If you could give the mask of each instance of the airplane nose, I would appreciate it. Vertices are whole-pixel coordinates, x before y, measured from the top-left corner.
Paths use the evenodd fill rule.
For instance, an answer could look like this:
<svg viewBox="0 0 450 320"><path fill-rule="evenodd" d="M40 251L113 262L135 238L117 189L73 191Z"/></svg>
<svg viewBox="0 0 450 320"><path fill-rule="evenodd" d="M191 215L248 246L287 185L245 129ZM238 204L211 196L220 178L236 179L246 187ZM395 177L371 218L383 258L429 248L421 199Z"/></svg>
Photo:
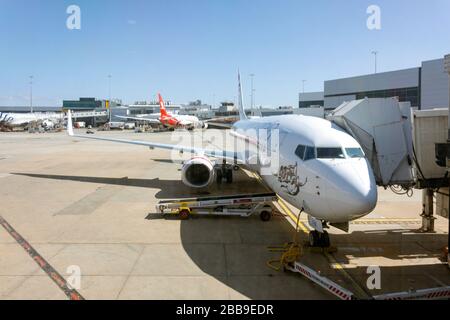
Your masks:
<svg viewBox="0 0 450 320"><path fill-rule="evenodd" d="M375 184L365 185L352 183L354 184L345 186L345 188L335 190L335 201L331 206L337 220L347 221L359 218L371 212L375 207L377 203L377 189Z"/></svg>
<svg viewBox="0 0 450 320"><path fill-rule="evenodd" d="M336 184L328 191L331 202L329 206L334 215L335 222L343 222L357 219L371 212L375 207L377 203L377 188L375 180L370 168L361 164L354 164L354 163L348 166L343 166L338 169L339 175L341 179L339 184Z"/></svg>
<svg viewBox="0 0 450 320"><path fill-rule="evenodd" d="M368 187L360 186L358 188L354 188L351 192L350 196L351 202L351 208L350 213L357 217L364 215L371 212L375 208L377 201L377 192L376 185L372 184Z"/></svg>

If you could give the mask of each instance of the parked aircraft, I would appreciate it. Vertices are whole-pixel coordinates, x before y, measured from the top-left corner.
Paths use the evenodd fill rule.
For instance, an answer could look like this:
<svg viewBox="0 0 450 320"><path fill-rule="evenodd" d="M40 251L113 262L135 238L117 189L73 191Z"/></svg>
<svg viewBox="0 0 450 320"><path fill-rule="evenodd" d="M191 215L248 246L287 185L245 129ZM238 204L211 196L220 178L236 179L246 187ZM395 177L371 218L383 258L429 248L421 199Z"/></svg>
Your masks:
<svg viewBox="0 0 450 320"><path fill-rule="evenodd" d="M0 127L8 129L12 129L18 127L25 127L31 123L42 122L44 123L44 126L53 127L54 123L63 119L64 115L61 113L52 112L46 113L6 113L0 112ZM52 124L49 123L52 122Z"/></svg>
<svg viewBox="0 0 450 320"><path fill-rule="evenodd" d="M215 181L219 182L224 179L231 184L233 180L233 168L239 166L250 170L259 175L266 184L283 199L295 207L307 213L309 224L314 230L310 232L309 239L311 246L327 247L330 243L328 234L324 229L332 225L347 231L349 221L365 216L375 208L377 200L377 187L372 169L358 142L337 125L327 120L301 115L286 115L249 119L244 112L240 76L239 77L239 112L240 120L234 124L230 132L237 140L246 143L243 150L224 151L150 142L74 135L69 114L68 132L71 136L157 148L180 151L193 154L192 158L182 165L182 183L193 188L206 188Z"/></svg>
<svg viewBox="0 0 450 320"><path fill-rule="evenodd" d="M165 127L173 129L182 128L190 130L197 128L207 128L207 123L199 120L197 116L183 115L177 115L168 113L165 107L164 101L161 95L158 94L160 109L160 114L152 114L144 116L138 116L134 117L126 116L116 116L119 118L130 120L140 121L144 121L149 123L160 124Z"/></svg>

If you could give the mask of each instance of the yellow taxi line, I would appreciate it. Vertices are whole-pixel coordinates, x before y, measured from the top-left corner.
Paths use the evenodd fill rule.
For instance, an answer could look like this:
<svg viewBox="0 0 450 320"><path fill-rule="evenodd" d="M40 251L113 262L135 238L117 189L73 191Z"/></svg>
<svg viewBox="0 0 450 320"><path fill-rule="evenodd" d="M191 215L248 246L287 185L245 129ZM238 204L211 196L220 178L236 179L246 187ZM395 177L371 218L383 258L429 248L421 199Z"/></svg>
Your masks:
<svg viewBox="0 0 450 320"><path fill-rule="evenodd" d="M343 265L338 262L332 254L324 252L324 254L327 258L332 268L337 270L349 281L350 281L358 292L360 296L365 297L371 297L365 291L346 271ZM278 199L278 203L282 209L293 222L295 226L297 224L298 217L290 210L286 204L279 195L277 195ZM309 229L303 222L299 220L298 223L301 229L305 233L309 233ZM265 185L259 175L253 173L253 176L261 183Z"/></svg>
<svg viewBox="0 0 450 320"><path fill-rule="evenodd" d="M295 215L288 207L281 198L277 195L279 204L285 213L287 214L294 224L295 225L297 224L298 216ZM309 230L302 221L299 221L298 223L303 232L308 233L309 233Z"/></svg>

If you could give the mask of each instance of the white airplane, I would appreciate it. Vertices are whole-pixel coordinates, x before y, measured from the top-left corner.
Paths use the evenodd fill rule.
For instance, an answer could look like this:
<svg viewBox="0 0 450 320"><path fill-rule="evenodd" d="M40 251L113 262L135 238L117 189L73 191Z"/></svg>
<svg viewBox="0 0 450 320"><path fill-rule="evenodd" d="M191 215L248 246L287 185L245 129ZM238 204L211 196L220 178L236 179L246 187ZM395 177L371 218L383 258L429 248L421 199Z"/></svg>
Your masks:
<svg viewBox="0 0 450 320"><path fill-rule="evenodd" d="M207 123L199 120L196 116L172 114L167 112L164 101L161 95L158 94L160 109L160 113L158 114L156 113L144 116L138 116L134 117L126 116L116 116L119 118L130 120L140 121L144 121L150 123L160 124L165 127L174 129L179 128L184 128L190 130L197 128L207 128Z"/></svg>
<svg viewBox="0 0 450 320"><path fill-rule="evenodd" d="M36 113L6 113L0 112L0 126L6 128L11 129L15 127L24 127L31 123L42 121L44 124L44 126L53 126L54 124L50 125L50 122L57 121L61 121L64 116L62 113L51 112L47 113L42 112Z"/></svg>
<svg viewBox="0 0 450 320"><path fill-rule="evenodd" d="M240 120L233 125L230 133L246 144L245 150L238 151L210 150L185 146L155 143L147 141L135 141L79 135L74 135L69 114L68 132L71 136L157 148L180 151L193 154L192 158L182 165L182 181L185 185L195 188L205 188L216 180L220 182L223 178L232 183L233 168L240 166L260 175L263 181L285 201L308 214L308 222L314 230L310 232L309 241L311 246L329 247L330 242L328 234L324 229L330 224L348 232L348 222L367 215L375 208L377 201L377 188L373 172L358 142L341 128L327 120L301 115L285 115L251 119L246 117L243 107L242 91L239 76L239 108ZM268 150L280 160L275 167L272 162L267 173ZM258 132L265 130L269 133L263 138ZM260 148L249 148L249 143Z"/></svg>

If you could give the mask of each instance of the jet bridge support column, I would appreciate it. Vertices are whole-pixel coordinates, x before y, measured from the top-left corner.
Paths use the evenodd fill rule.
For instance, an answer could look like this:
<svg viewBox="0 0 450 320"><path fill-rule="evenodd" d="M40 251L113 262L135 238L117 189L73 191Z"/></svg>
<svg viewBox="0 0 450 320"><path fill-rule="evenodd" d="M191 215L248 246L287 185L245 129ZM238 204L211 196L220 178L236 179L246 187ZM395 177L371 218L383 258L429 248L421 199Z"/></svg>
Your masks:
<svg viewBox="0 0 450 320"><path fill-rule="evenodd" d="M450 54L447 54L444 59L444 63L445 69L448 74L450 79ZM449 219L449 225L447 253L447 261L449 268L450 266L450 253L448 252L450 248L450 217ZM448 133L447 144L449 147L450 143L450 80L449 82L449 115L448 119L449 123L448 129L449 127ZM450 172L450 153L447 147L447 171ZM450 207L450 195L449 198L449 209Z"/></svg>
<svg viewBox="0 0 450 320"><path fill-rule="evenodd" d="M434 222L436 219L433 215L434 210L433 203L433 199L434 193L433 189L425 189L421 192L423 192L422 205L423 203L423 210L421 215L422 219L422 231L427 232L434 232L435 230L434 226Z"/></svg>

